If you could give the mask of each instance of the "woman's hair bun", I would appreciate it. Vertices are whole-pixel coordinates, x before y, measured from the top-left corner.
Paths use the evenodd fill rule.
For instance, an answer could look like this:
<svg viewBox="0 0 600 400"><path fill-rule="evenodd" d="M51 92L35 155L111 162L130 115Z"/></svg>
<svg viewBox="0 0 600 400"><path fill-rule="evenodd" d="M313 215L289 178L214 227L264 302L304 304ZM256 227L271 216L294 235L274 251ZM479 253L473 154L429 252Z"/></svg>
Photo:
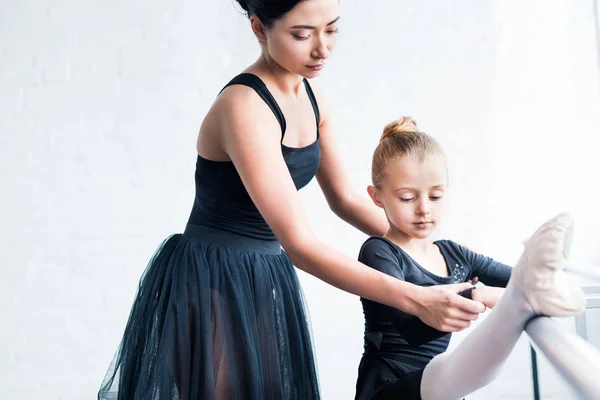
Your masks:
<svg viewBox="0 0 600 400"><path fill-rule="evenodd" d="M249 8L247 2L247 0L236 0L242 8L244 10L247 12L249 12Z"/></svg>

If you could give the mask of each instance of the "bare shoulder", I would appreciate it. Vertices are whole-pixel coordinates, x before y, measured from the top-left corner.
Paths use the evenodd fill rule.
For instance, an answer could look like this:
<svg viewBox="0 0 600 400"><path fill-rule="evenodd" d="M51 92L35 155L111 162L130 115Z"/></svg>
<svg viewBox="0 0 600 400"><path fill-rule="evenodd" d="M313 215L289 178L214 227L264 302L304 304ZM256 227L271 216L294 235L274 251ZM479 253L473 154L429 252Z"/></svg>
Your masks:
<svg viewBox="0 0 600 400"><path fill-rule="evenodd" d="M262 98L258 95L254 89L243 85L233 85L226 88L222 93L215 106L223 127L228 128L222 133L226 136L250 133L255 137L273 136L279 140L281 133L281 129L275 116L269 107Z"/></svg>
<svg viewBox="0 0 600 400"><path fill-rule="evenodd" d="M268 114L270 110L264 101L260 97L253 88L243 85L230 85L223 90L213 105L211 111L218 115L220 119L234 118L252 120L257 118L261 118Z"/></svg>
<svg viewBox="0 0 600 400"><path fill-rule="evenodd" d="M257 139L262 135L272 136L278 139L280 135L280 128L276 119L267 105L253 89L244 85L231 85L223 90L212 105L201 126L198 138L198 152L205 158L221 161L228 160L225 142L231 140L235 140L235 135L250 134Z"/></svg>

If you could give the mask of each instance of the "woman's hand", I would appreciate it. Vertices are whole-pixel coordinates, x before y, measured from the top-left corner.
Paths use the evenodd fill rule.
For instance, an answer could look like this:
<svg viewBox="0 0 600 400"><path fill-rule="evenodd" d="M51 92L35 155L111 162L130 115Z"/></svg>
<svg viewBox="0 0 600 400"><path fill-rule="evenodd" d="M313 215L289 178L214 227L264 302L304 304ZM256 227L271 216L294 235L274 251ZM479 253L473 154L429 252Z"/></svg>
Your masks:
<svg viewBox="0 0 600 400"><path fill-rule="evenodd" d="M417 300L419 304L416 315L426 324L434 328L444 332L457 332L469 327L472 321L477 320L479 314L486 310L486 306L480 302L467 299L457 294L471 287L470 283L462 283L460 284L440 285L420 288Z"/></svg>

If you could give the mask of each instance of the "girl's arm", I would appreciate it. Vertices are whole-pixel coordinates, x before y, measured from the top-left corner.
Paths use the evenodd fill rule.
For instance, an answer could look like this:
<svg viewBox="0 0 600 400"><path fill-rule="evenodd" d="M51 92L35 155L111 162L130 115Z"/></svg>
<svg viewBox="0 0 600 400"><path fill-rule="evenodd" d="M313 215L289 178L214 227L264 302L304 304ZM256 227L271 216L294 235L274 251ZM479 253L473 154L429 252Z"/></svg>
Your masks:
<svg viewBox="0 0 600 400"><path fill-rule="evenodd" d="M512 270L510 266L498 262L489 257L477 253L461 245L458 245L460 250L466 258L467 262L472 268L471 278L476 281L480 281L487 286L477 286L471 293L471 298L476 301L483 303L487 307L492 309L500 299L504 292L510 278Z"/></svg>
<svg viewBox="0 0 600 400"><path fill-rule="evenodd" d="M491 258L475 252L461 245L457 245L468 263L472 268L471 278L476 278L486 285L497 287L506 287L511 276L512 268Z"/></svg>
<svg viewBox="0 0 600 400"><path fill-rule="evenodd" d="M479 302L483 303L487 308L493 309L505 292L504 288L488 286L481 286L472 291L472 299Z"/></svg>

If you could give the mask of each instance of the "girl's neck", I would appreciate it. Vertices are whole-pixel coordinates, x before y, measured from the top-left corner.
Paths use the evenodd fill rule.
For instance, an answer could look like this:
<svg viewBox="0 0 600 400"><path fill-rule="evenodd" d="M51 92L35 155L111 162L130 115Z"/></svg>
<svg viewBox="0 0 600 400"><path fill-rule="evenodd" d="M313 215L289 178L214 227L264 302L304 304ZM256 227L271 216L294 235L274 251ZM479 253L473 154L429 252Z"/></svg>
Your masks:
<svg viewBox="0 0 600 400"><path fill-rule="evenodd" d="M384 237L391 241L397 245L410 254L415 254L426 255L434 247L433 240L429 237L423 239L419 239L411 237L400 231L396 229L389 229Z"/></svg>

